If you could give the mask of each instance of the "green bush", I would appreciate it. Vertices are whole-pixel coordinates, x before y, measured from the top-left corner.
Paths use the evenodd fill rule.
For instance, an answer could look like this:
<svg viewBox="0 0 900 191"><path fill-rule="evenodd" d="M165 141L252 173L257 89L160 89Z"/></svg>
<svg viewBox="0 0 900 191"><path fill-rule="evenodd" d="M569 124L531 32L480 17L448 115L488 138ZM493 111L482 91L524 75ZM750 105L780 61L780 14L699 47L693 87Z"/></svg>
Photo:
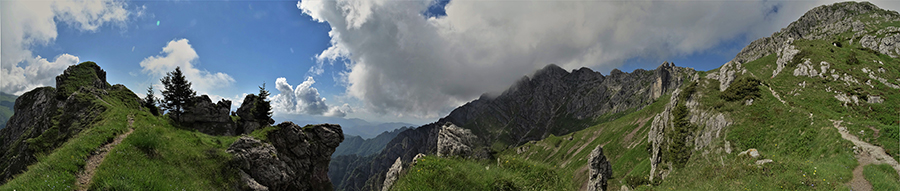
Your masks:
<svg viewBox="0 0 900 191"><path fill-rule="evenodd" d="M648 178L644 177L632 176L628 176L625 178L625 182L628 187L632 189L634 189L639 186L643 185L647 185L651 183Z"/></svg>
<svg viewBox="0 0 900 191"><path fill-rule="evenodd" d="M851 51L848 58L846 62L847 65L855 65L859 64L859 60L857 58L856 53Z"/></svg>
<svg viewBox="0 0 900 191"><path fill-rule="evenodd" d="M787 65L789 67L795 67L801 63L803 62L803 58L807 58L807 57L811 56L811 52L805 50L801 50L801 51L794 55L794 56L791 60Z"/></svg>
<svg viewBox="0 0 900 191"><path fill-rule="evenodd" d="M737 80L730 85L720 96L723 99L727 101L742 101L750 99L761 96L760 90L758 86L760 85L761 81L753 77L744 77Z"/></svg>

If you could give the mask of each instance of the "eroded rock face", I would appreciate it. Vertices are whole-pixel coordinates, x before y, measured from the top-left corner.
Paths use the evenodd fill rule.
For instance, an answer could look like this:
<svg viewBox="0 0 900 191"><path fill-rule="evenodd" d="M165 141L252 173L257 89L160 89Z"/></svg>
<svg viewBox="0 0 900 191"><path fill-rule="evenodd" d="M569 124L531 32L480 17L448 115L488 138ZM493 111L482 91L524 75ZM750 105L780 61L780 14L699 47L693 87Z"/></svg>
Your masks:
<svg viewBox="0 0 900 191"><path fill-rule="evenodd" d="M399 179L400 173L403 169L403 166L400 158L398 157L393 164L386 174L382 189L380 190L384 191L388 191L392 186L397 179Z"/></svg>
<svg viewBox="0 0 900 191"><path fill-rule="evenodd" d="M231 100L222 100L214 104L207 95L203 95L193 98L194 105L189 107L185 107L183 113L179 115L171 115L174 120L183 126L189 128L196 129L200 132L212 135L236 135L236 130L235 125L230 116Z"/></svg>
<svg viewBox="0 0 900 191"><path fill-rule="evenodd" d="M456 156L461 156L466 157L472 155L472 147L477 138L470 130L461 128L451 123L446 123L441 129L438 134L437 155L441 157Z"/></svg>
<svg viewBox="0 0 900 191"><path fill-rule="evenodd" d="M230 146L227 151L235 156L233 160L238 164L240 171L244 172L250 176L244 181L242 187L249 188L253 184L250 180L254 181L270 190L334 190L327 173L331 155L343 139L343 133L339 125L331 124L324 124L301 127L291 122L284 122L276 126L279 128L267 134L268 143L260 141L250 137L242 137Z"/></svg>
<svg viewBox="0 0 900 191"><path fill-rule="evenodd" d="M652 181L658 175L663 173L657 171L657 166L661 163L663 159L661 155L662 154L663 144L667 142L664 132L668 128L673 128L671 113L675 106L681 93L681 89L676 89L673 93L668 104L666 106L663 112L656 115L652 121L650 130L648 133L648 141L651 145L650 152L650 158L651 170L649 179Z"/></svg>
<svg viewBox="0 0 900 191"><path fill-rule="evenodd" d="M591 152L589 160L590 176L588 184L588 191L602 191L607 190L607 181L612 175L612 169L610 164L603 152L603 148L599 145Z"/></svg>
<svg viewBox="0 0 900 191"><path fill-rule="evenodd" d="M880 36L884 36L879 38L879 37L871 35L867 35L863 36L860 40L860 44L864 47L877 51L880 53L888 55L896 59L900 53L900 27L892 27L887 27L876 32Z"/></svg>

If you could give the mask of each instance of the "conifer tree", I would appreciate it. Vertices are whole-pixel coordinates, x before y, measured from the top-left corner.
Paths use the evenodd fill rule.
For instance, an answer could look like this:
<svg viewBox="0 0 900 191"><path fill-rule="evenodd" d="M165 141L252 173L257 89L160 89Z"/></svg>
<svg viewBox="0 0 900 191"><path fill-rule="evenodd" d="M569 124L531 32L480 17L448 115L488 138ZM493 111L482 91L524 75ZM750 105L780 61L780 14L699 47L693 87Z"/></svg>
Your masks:
<svg viewBox="0 0 900 191"><path fill-rule="evenodd" d="M262 83L264 84L258 88L260 88L258 96L257 101L255 104L255 109L254 107L255 113L254 112L255 118L256 118L262 122L268 122L272 115L272 109L270 101L265 100L269 96L269 92L265 89L265 83Z"/></svg>
<svg viewBox="0 0 900 191"><path fill-rule="evenodd" d="M179 114L183 112L185 107L192 105L192 99L196 96L196 92L191 89L191 83L185 79L185 77L179 67L176 67L175 71L167 73L167 74L161 81L166 88L161 92L164 98L162 106L167 110L174 113Z"/></svg>
<svg viewBox="0 0 900 191"><path fill-rule="evenodd" d="M152 85L148 88L147 92L148 92L146 96L143 101L144 105L144 107L146 107L150 110L153 115L159 115L159 110L157 106L155 105L160 101L155 98L154 91Z"/></svg>

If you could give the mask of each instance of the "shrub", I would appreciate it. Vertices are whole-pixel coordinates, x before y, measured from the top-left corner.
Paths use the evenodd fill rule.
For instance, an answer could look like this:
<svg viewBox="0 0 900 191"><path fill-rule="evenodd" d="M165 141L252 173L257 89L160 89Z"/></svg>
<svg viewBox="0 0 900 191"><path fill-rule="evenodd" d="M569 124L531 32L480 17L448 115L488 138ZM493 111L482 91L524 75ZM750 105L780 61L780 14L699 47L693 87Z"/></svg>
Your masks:
<svg viewBox="0 0 900 191"><path fill-rule="evenodd" d="M646 177L631 176L627 176L625 179L625 182L628 187L632 189L642 185L647 185L651 183Z"/></svg>
<svg viewBox="0 0 900 191"><path fill-rule="evenodd" d="M811 56L811 54L810 52L805 50L801 50L801 51L794 55L794 56L791 60L787 65L789 67L795 67L799 64L803 62L803 58L805 58Z"/></svg>
<svg viewBox="0 0 900 191"><path fill-rule="evenodd" d="M760 91L758 85L762 82L756 78L750 77L744 77L737 80L730 85L720 96L723 99L727 101L742 101L756 97L761 97Z"/></svg>
<svg viewBox="0 0 900 191"><path fill-rule="evenodd" d="M859 64L859 60L857 59L856 54L855 52L850 52L850 54L846 62L846 64L851 65L855 65Z"/></svg>

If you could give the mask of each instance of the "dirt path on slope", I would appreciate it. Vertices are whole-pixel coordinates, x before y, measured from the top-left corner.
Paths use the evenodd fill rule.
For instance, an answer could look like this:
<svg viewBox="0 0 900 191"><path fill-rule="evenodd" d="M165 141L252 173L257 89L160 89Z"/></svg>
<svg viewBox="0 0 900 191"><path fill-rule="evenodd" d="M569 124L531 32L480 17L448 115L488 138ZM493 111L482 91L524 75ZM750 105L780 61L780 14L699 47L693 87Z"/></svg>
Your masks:
<svg viewBox="0 0 900 191"><path fill-rule="evenodd" d="M128 117L128 131L124 133L119 135L111 142L104 145L100 147L96 150L89 156L87 160L83 171L77 174L77 178L76 185L78 191L84 191L88 189L95 172L95 170L103 161L107 155L114 147L120 143L129 135L135 130L132 127L134 121L133 114L129 114Z"/></svg>
<svg viewBox="0 0 900 191"><path fill-rule="evenodd" d="M872 190L871 184L864 178L863 170L866 165L873 164L888 164L892 166L899 175L900 173L900 164L886 153L883 148L868 143L860 140L856 136L851 134L845 127L839 125L844 121L838 120L831 120L843 139L851 141L858 149L857 157L859 165L853 169L853 179L848 183L851 187L852 190Z"/></svg>

